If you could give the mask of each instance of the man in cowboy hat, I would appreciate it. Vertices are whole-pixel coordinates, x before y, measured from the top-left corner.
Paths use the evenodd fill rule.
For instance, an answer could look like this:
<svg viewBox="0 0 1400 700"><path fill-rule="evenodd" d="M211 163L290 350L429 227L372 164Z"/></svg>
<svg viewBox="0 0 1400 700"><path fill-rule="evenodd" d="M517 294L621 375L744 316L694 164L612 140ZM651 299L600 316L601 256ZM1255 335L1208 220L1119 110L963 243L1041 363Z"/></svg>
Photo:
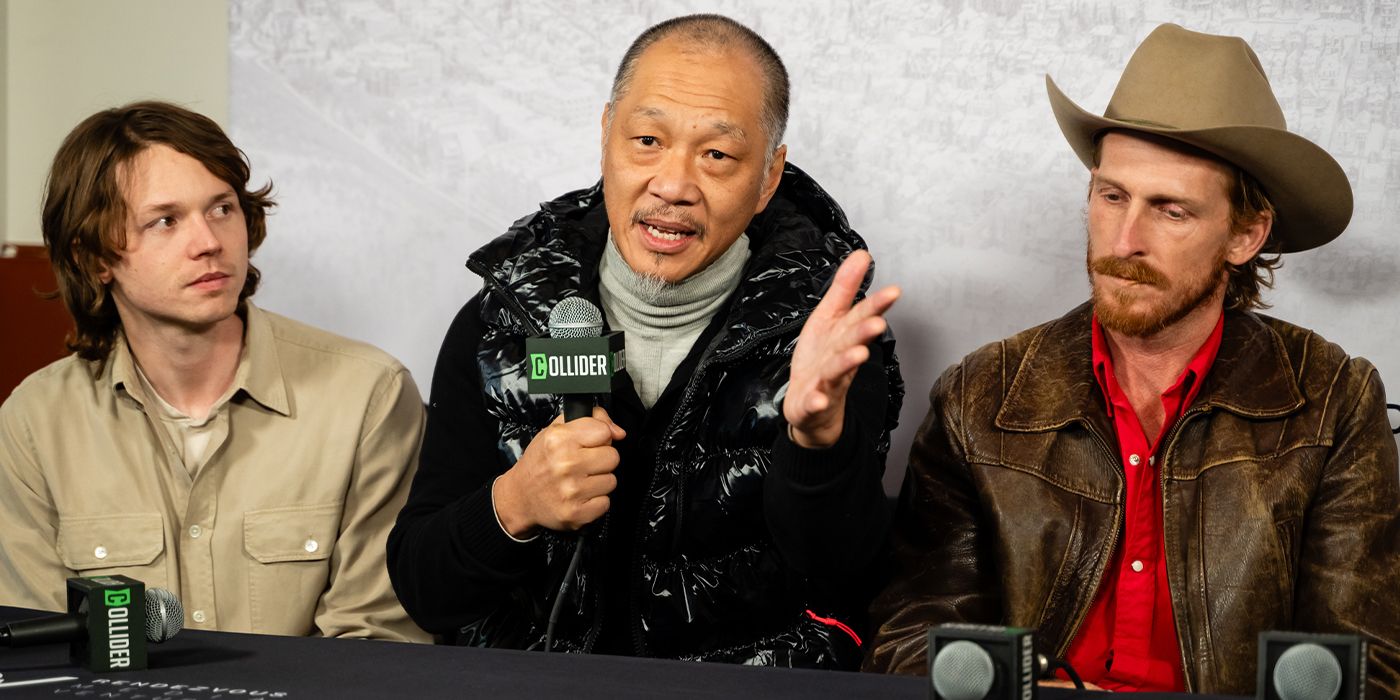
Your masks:
<svg viewBox="0 0 1400 700"><path fill-rule="evenodd" d="M1087 263L1093 299L1061 318L976 351L944 373L932 389L930 411L916 439L895 525L892 581L871 608L878 630L866 660L866 669L920 674L926 667L927 626L958 621L1035 627L1046 650L1067 659L1086 680L1107 688L1249 693L1255 687L1257 635L1266 629L1350 633L1368 639L1370 687L1388 697L1400 692L1400 485L1381 383L1373 366L1302 328L1254 313L1280 254L1312 249L1340 235L1351 217L1352 195L1343 171L1324 150L1289 131L1257 57L1240 38L1195 33L1170 24L1157 28L1133 54L1103 118L1081 110L1046 80L1060 128L1091 173L1087 213Z"/></svg>

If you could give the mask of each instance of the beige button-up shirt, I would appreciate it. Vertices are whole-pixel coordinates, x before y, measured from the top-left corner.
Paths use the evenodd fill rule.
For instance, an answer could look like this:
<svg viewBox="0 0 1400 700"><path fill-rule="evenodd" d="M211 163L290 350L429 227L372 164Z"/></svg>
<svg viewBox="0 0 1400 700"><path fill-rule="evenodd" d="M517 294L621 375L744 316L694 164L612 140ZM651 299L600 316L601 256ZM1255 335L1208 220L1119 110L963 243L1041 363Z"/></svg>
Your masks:
<svg viewBox="0 0 1400 700"><path fill-rule="evenodd" d="M384 560L387 535L406 497L416 464L424 417L420 395L406 368L382 351L247 305L244 347L227 410L227 432L193 476L155 413L154 398L145 394L126 342L121 337L98 375L94 364L72 355L32 374L0 408L0 604L52 610L64 610L66 577L119 573L174 592L183 602L188 628L277 634L364 637L425 641L430 638L411 622L392 592Z"/></svg>

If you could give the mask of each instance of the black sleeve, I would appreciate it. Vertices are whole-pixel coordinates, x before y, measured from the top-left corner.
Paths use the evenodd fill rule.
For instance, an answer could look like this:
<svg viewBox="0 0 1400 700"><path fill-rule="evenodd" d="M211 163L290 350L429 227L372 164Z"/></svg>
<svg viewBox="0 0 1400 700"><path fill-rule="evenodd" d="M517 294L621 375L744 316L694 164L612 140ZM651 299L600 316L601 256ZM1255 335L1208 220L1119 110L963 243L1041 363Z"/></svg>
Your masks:
<svg viewBox="0 0 1400 700"><path fill-rule="evenodd" d="M544 565L543 546L539 540L521 544L509 538L496 519L491 498L492 481L512 465L504 464L496 447L497 421L484 410L481 376L475 356L482 336L478 324L480 299L477 295L458 313L447 333L436 364L419 467L406 502L388 539L387 558L391 581L404 608L420 627L435 634L450 633L489 614L531 570Z"/></svg>
<svg viewBox="0 0 1400 700"><path fill-rule="evenodd" d="M769 531L782 557L793 570L815 581L838 585L862 578L883 548L890 520L890 505L882 485L886 451L876 446L889 444L882 434L886 427L886 413L890 399L883 355L879 344L871 345L871 359L859 368L847 396L844 427L837 444L825 449L805 449L790 441L785 424L773 447L773 461L764 485L764 508Z"/></svg>

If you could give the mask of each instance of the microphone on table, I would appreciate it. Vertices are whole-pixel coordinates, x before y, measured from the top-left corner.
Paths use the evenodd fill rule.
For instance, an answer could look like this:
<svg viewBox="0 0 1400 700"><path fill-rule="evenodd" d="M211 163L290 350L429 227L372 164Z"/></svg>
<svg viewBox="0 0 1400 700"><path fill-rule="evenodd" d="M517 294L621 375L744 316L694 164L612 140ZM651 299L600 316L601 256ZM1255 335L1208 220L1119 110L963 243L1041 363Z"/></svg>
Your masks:
<svg viewBox="0 0 1400 700"><path fill-rule="evenodd" d="M614 375L625 368L623 333L618 331L602 334L603 320L601 310L582 297L567 297L551 310L548 323L549 338L527 338L526 347L529 365L528 393L563 395L565 421L590 416L598 396L611 394Z"/></svg>
<svg viewBox="0 0 1400 700"><path fill-rule="evenodd" d="M621 332L602 333L603 319L601 311L585 298L575 296L564 299L551 310L548 323L549 338L526 338L526 349L529 369L527 389L530 394L562 395L565 422L590 416L599 396L612 394L614 376L625 368L624 340ZM555 629L566 593L579 565L585 536L579 532L571 558L552 605L546 628L544 650L552 651Z"/></svg>
<svg viewBox="0 0 1400 700"><path fill-rule="evenodd" d="M1367 641L1356 635L1265 631L1259 637L1256 697L1262 700L1354 700L1364 697L1366 679Z"/></svg>
<svg viewBox="0 0 1400 700"><path fill-rule="evenodd" d="M1037 680L1049 676L1054 669L1062 669L1080 690L1084 689L1082 681L1072 667L1051 655L1037 652L1034 629L958 623L948 623L931 628L928 633L928 646L930 697L939 700L1021 700L1037 697Z"/></svg>
<svg viewBox="0 0 1400 700"><path fill-rule="evenodd" d="M74 577L68 579L68 612L0 625L0 647L20 647L56 643L70 643L70 659L92 671L136 670L146 668L146 642L161 643L174 636L183 628L183 608L175 595L162 588L145 589L142 583L125 576Z"/></svg>

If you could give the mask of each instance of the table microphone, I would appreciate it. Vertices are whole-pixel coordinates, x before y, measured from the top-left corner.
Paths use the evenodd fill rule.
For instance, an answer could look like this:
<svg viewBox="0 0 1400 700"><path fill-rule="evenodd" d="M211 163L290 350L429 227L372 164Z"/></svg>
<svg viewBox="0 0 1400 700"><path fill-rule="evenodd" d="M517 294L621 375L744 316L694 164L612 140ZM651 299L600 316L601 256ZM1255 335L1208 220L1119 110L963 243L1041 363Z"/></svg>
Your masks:
<svg viewBox="0 0 1400 700"><path fill-rule="evenodd" d="M1263 700L1356 700L1365 696L1367 641L1356 635L1320 634L1268 631L1260 634L1258 662L1257 697Z"/></svg>
<svg viewBox="0 0 1400 700"><path fill-rule="evenodd" d="M69 643L71 659L93 671L132 670L146 668L145 642L162 643L182 630L184 613L178 598L168 590L157 588L146 590L141 582L121 575L68 578L68 612L0 625L0 647L20 647L56 643Z"/></svg>
<svg viewBox="0 0 1400 700"><path fill-rule="evenodd" d="M1062 670L1080 691L1086 688L1074 668L1045 649L1038 650L1034 629L959 623L950 623L931 628L928 633L930 697L939 700L1021 700L1037 697L1037 679L1052 677L1054 670Z"/></svg>
<svg viewBox="0 0 1400 700"><path fill-rule="evenodd" d="M1006 700L1036 697L1036 680L1043 672L1035 651L1034 630L987 625L948 623L931 628L928 633L929 680L931 687L931 697L937 700Z"/></svg>
<svg viewBox="0 0 1400 700"><path fill-rule="evenodd" d="M55 643L68 643L86 638L88 633L87 626L88 610L86 605L77 612L56 614L0 625L0 646L13 648ZM145 591L145 639L153 643L161 643L176 635L183 627L183 608L177 597L167 589L153 588Z"/></svg>

